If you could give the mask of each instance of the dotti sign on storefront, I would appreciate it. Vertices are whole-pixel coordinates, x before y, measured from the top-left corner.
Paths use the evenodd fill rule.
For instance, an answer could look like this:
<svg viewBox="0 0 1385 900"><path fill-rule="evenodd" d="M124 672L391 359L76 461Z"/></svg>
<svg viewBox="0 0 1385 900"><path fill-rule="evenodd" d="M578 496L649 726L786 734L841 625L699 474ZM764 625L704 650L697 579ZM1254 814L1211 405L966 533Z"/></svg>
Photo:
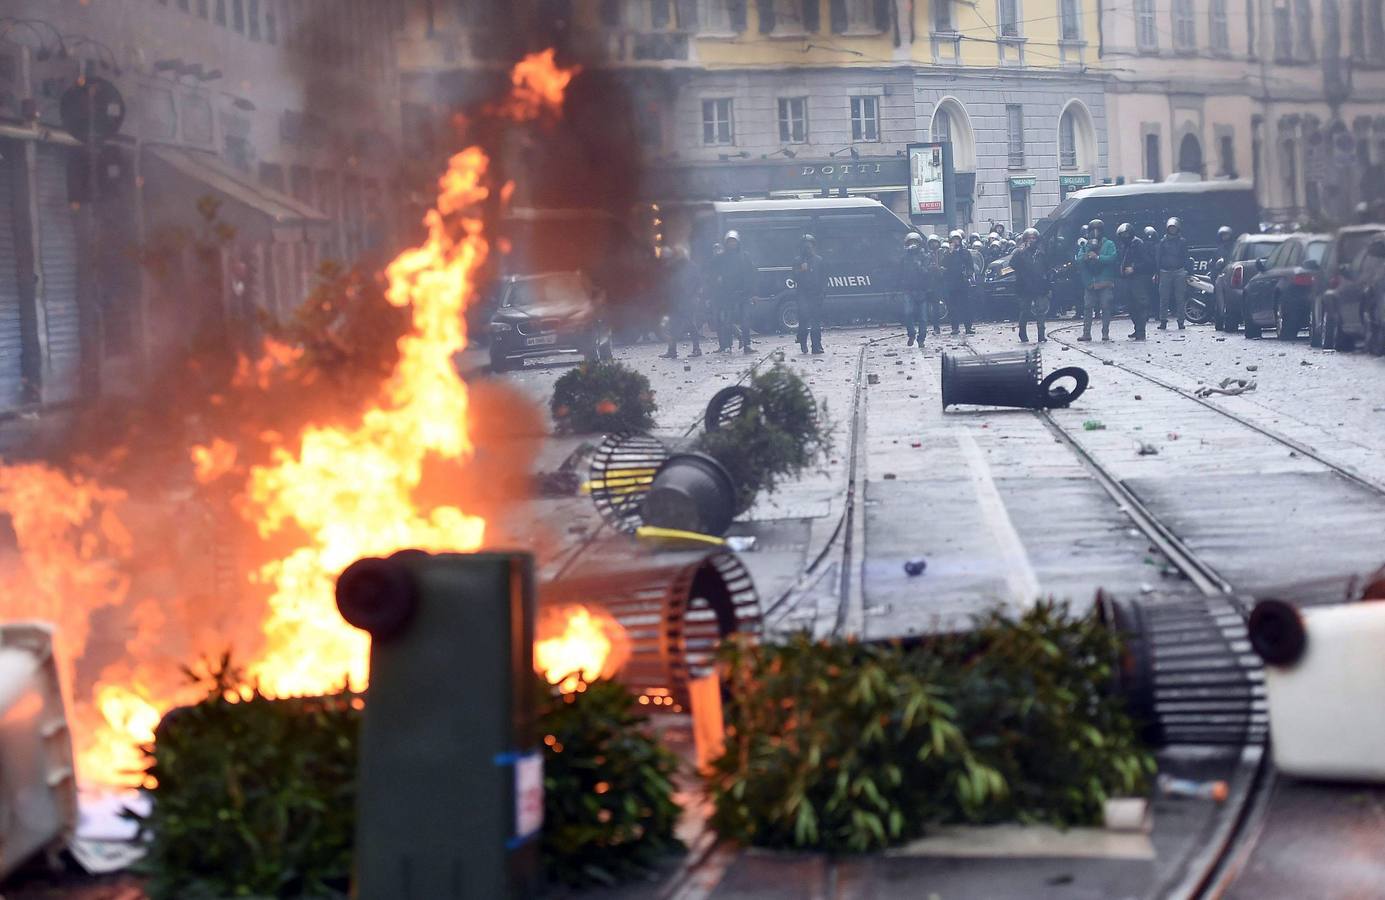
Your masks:
<svg viewBox="0 0 1385 900"><path fill-rule="evenodd" d="M907 183L908 173L907 159L901 157L875 158L756 161L704 162L653 168L645 173L644 193L652 197L714 200L741 196L760 197L791 192L797 193L848 190L859 192L875 190L902 191Z"/></svg>

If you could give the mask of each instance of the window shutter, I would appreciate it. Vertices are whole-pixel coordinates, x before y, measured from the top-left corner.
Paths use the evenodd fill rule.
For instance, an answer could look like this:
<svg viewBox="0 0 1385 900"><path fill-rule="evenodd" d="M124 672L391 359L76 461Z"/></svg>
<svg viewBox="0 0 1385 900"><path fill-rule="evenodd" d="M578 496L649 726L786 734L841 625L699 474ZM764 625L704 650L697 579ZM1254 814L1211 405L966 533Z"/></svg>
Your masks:
<svg viewBox="0 0 1385 900"><path fill-rule="evenodd" d="M602 0L600 7L600 19L603 26L608 27L615 27L619 25L621 20L620 13L620 0Z"/></svg>
<svg viewBox="0 0 1385 900"><path fill-rule="evenodd" d="M885 32L891 28L891 7L894 0L875 0L875 22L878 29Z"/></svg>
<svg viewBox="0 0 1385 900"><path fill-rule="evenodd" d="M759 31L763 34L769 34L773 32L775 24L774 0L757 0L757 5L759 16Z"/></svg>
<svg viewBox="0 0 1385 900"><path fill-rule="evenodd" d="M668 27L670 20L670 0L651 0L651 27L656 30L662 30Z"/></svg>
<svg viewBox="0 0 1385 900"><path fill-rule="evenodd" d="M820 0L803 0L803 14L804 30L811 34L820 31Z"/></svg>
<svg viewBox="0 0 1385 900"><path fill-rule="evenodd" d="M697 0L676 0L677 25L680 30L689 31L694 31L698 28Z"/></svg>
<svg viewBox="0 0 1385 900"><path fill-rule="evenodd" d="M747 25L747 0L731 0L730 9L733 30L740 32L746 31Z"/></svg>
<svg viewBox="0 0 1385 900"><path fill-rule="evenodd" d="M830 5L830 26L833 33L840 34L845 33L848 29L848 17L845 0L831 0Z"/></svg>

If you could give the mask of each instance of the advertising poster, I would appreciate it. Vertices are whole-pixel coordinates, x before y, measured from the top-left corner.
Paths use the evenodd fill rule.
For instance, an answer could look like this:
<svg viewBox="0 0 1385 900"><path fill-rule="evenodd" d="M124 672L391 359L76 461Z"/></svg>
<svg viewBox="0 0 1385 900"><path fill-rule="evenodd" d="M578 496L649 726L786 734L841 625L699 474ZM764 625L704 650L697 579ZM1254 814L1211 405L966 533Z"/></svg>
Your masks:
<svg viewBox="0 0 1385 900"><path fill-rule="evenodd" d="M943 150L941 144L912 145L909 150L910 176L910 212L914 215L934 216L944 213L944 171Z"/></svg>

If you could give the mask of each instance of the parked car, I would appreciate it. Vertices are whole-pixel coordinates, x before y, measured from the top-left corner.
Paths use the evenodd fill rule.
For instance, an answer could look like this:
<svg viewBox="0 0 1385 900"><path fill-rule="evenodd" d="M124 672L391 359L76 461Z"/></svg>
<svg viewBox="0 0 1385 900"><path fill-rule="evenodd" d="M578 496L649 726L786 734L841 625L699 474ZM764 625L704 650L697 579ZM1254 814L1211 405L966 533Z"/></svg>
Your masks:
<svg viewBox="0 0 1385 900"><path fill-rule="evenodd" d="M739 231L742 247L759 270L752 306L752 325L762 331L790 330L798 326L797 306L792 291L792 274L802 234L811 233L816 236L818 250L825 262L827 279L823 316L830 320L897 318L901 311L895 296L894 273L909 226L880 202L867 198L820 198L801 200L752 200L715 202L693 219L692 255L703 266L712 256L712 247L730 229Z"/></svg>
<svg viewBox="0 0 1385 900"><path fill-rule="evenodd" d="M1255 264L1258 271L1246 286L1243 301L1245 336L1249 338L1260 338L1263 329L1273 328L1280 340L1292 340L1309 324L1314 297L1326 282L1322 265L1332 240L1332 235L1299 233L1291 235L1268 256L1257 260Z"/></svg>
<svg viewBox="0 0 1385 900"><path fill-rule="evenodd" d="M504 276L497 286L498 303L488 326L491 371L503 371L527 360L565 355L593 361L612 358L611 332L603 318L604 296L583 273L573 271Z"/></svg>
<svg viewBox="0 0 1385 900"><path fill-rule="evenodd" d="M1327 277L1326 288L1315 297L1311 333L1313 345L1346 350L1365 337L1363 308L1356 304L1364 298L1361 292L1346 290L1362 270L1358 263L1375 238L1385 234L1385 224L1346 226L1338 230L1334 241L1322 264ZM1324 342L1329 318L1334 322L1330 341ZM1329 313L1329 296L1335 308Z"/></svg>
<svg viewBox="0 0 1385 900"><path fill-rule="evenodd" d="M1338 350L1350 350L1360 341L1364 341L1368 350L1375 353L1385 352L1381 345L1385 330L1379 327L1383 311L1380 307L1385 300L1385 233L1376 233L1373 239L1361 249L1354 260L1341 266L1341 284L1321 295L1320 305L1323 311L1322 346Z"/></svg>
<svg viewBox="0 0 1385 900"><path fill-rule="evenodd" d="M1213 320L1217 330L1234 332L1238 330L1243 320L1243 297L1245 286L1257 272L1256 261L1265 258L1287 239L1287 235L1273 234L1244 234L1235 242L1229 257L1221 260L1220 271L1215 280L1215 302Z"/></svg>

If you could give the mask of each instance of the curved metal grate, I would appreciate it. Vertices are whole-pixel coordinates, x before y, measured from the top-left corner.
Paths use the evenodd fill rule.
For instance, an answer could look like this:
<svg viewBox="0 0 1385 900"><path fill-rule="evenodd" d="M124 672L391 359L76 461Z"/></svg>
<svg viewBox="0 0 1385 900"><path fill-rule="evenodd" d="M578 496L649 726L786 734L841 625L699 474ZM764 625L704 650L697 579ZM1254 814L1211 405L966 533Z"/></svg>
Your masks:
<svg viewBox="0 0 1385 900"><path fill-rule="evenodd" d="M590 465L588 487L593 501L605 521L619 532L632 533L643 523L642 505L659 468L668 457L668 449L657 439L646 434L626 433L606 436L593 455Z"/></svg>
<svg viewBox="0 0 1385 900"><path fill-rule="evenodd" d="M715 431L728 426L747 413L755 396L753 389L740 385L731 385L717 392L709 402L704 418L704 426L707 431Z"/></svg>

